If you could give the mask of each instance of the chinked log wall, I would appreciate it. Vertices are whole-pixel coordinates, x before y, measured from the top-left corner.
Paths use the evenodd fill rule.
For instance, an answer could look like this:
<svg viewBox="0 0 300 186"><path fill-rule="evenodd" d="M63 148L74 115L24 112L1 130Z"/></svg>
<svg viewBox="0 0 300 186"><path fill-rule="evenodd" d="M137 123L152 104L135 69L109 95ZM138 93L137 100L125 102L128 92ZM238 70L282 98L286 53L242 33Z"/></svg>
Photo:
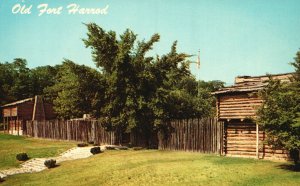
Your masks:
<svg viewBox="0 0 300 186"><path fill-rule="evenodd" d="M256 124L252 122L248 121L244 121L242 122L237 120L233 120L229 122L226 122L225 129L225 138L227 141L225 144L225 149L226 155L231 156L250 157L254 157L267 159L288 159L288 152L284 150L280 149L273 149L268 145L263 142L266 140L266 136L263 131L259 130L258 134L259 140L258 147L256 141ZM256 148L258 148L258 157L256 153Z"/></svg>
<svg viewBox="0 0 300 186"><path fill-rule="evenodd" d="M256 95L252 95L248 93L243 93L245 94L229 95L224 95L218 99L218 115L220 119L244 119L248 117L255 117L256 115L257 107L259 107L262 103L262 99L257 97Z"/></svg>
<svg viewBox="0 0 300 186"><path fill-rule="evenodd" d="M116 144L117 140L117 135L115 135L115 132L106 131L99 121L93 120L52 120L48 121L26 121L26 127L24 131L24 135L27 135L33 137L53 139L64 140L82 141L87 142L93 142L97 144Z"/></svg>
<svg viewBox="0 0 300 186"><path fill-rule="evenodd" d="M224 123L216 120L218 119L204 118L202 119L178 120L170 122L170 130L167 134L160 132L158 136L159 140L159 144L158 145L159 149L166 150L177 150L199 152L206 153L210 153L223 154L224 141L223 137L224 131Z"/></svg>

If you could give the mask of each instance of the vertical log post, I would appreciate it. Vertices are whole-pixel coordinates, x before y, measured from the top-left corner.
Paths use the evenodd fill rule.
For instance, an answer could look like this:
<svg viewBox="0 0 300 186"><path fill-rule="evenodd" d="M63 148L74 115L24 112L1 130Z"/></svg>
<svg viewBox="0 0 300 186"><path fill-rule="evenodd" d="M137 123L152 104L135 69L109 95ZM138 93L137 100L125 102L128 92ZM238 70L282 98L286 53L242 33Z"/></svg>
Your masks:
<svg viewBox="0 0 300 186"><path fill-rule="evenodd" d="M256 156L258 160L259 158L259 128L257 122L256 124Z"/></svg>
<svg viewBox="0 0 300 186"><path fill-rule="evenodd" d="M10 119L9 124L9 126L12 120L12 115L10 115ZM12 135L13 133L13 126L12 127L12 128L10 132L11 132ZM9 128L10 130L10 125ZM12 114L12 113L11 112L11 114ZM13 125L13 122L12 124Z"/></svg>
<svg viewBox="0 0 300 186"><path fill-rule="evenodd" d="M6 126L4 125L6 125L5 121L5 117L3 113L3 129L5 134Z"/></svg>
<svg viewBox="0 0 300 186"><path fill-rule="evenodd" d="M18 116L15 121L15 123L17 126L17 134L19 137L19 128L20 124L19 126Z"/></svg>

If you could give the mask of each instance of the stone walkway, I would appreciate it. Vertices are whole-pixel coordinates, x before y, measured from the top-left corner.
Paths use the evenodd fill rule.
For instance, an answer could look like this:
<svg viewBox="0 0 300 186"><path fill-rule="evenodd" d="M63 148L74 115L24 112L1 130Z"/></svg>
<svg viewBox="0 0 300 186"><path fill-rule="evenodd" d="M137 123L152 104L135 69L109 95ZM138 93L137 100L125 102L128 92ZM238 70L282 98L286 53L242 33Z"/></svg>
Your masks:
<svg viewBox="0 0 300 186"><path fill-rule="evenodd" d="M2 178L6 177L10 175L25 173L28 173L39 172L47 168L44 164L44 161L48 159L55 159L57 164L58 164L64 161L79 159L86 158L92 155L90 152L91 146L89 147L75 147L64 152L57 157L41 158L37 158L31 159L21 164L19 168L12 168L5 170L0 170L0 178ZM105 150L105 146L101 146L101 150Z"/></svg>

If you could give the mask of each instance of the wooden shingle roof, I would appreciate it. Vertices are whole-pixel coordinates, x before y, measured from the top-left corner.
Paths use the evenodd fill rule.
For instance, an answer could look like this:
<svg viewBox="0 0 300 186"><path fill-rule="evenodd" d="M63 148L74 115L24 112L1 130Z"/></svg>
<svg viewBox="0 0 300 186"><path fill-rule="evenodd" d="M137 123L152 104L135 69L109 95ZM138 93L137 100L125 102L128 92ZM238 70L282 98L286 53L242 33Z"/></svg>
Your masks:
<svg viewBox="0 0 300 186"><path fill-rule="evenodd" d="M290 82L292 77L293 77L293 73L286 73L284 74L265 75L263 76L239 76L235 78L235 84L232 86L225 87L220 89L217 91L216 91L212 93L216 95L220 94L223 94L237 92L251 92L260 90L264 88L268 83L268 82L270 75L273 79L277 79L283 82Z"/></svg>

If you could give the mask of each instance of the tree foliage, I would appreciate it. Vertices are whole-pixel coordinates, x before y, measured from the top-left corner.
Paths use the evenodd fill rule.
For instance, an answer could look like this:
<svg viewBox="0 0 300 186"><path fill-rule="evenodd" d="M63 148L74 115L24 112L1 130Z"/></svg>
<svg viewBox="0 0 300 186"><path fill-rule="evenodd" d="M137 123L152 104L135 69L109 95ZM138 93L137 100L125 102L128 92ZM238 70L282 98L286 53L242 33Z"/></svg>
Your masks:
<svg viewBox="0 0 300 186"><path fill-rule="evenodd" d="M25 59L17 58L13 62L9 63L10 62L0 63L0 95L1 99L0 101L0 105L11 102L30 97L37 95L42 95L45 88L54 84L54 80L56 72L55 67L48 66L38 67L30 70L27 66L27 62Z"/></svg>
<svg viewBox="0 0 300 186"><path fill-rule="evenodd" d="M197 82L188 69L188 59L190 55L177 52L177 42L174 42L169 53L161 56L149 57L146 55L152 48L155 43L159 41L160 37L158 34L154 34L148 41L137 41L137 36L132 31L128 29L118 37L114 31L106 31L94 23L86 24L88 31L87 38L83 40L86 46L92 49L92 56L96 66L100 68L103 73L103 77L106 85L105 92L104 104L101 109L101 116L104 122L111 128L121 131L129 130L133 128L139 128L142 130L150 131L157 126L171 119L180 119L185 118L209 116L213 111L213 106L214 98L210 94L211 86L216 86L223 85L222 83L218 85L213 83L209 85L202 82Z"/></svg>
<svg viewBox="0 0 300 186"><path fill-rule="evenodd" d="M293 157L296 163L299 158L300 140L300 88L299 83L300 78L299 74L300 70L300 53L298 52L294 62L292 64L294 65L296 72L294 78L291 83L282 83L278 80L275 80L270 77L270 80L268 85L265 89L260 92L260 94L264 101L263 105L259 108L258 113L258 122L262 127L266 131L268 139L268 143L277 147L285 148L291 152L292 159Z"/></svg>
<svg viewBox="0 0 300 186"><path fill-rule="evenodd" d="M103 99L101 96L103 87L102 82L102 78L101 73L91 68L87 67L83 65L78 65L73 62L69 60L65 60L61 65L57 66L57 73L55 78L55 82L52 86L48 86L44 91L48 99L53 101L54 109L58 116L65 119L82 117L83 114L87 113L92 114L96 117L99 116L98 108L101 106L101 100Z"/></svg>
<svg viewBox="0 0 300 186"><path fill-rule="evenodd" d="M0 63L0 88L1 104L43 94L47 100L53 102L55 110L59 117L66 119L80 117L87 112L102 120L106 125L108 129L115 130L121 133L135 129L143 132L146 136L172 119L180 119L206 117L214 115L215 99L211 92L223 86L223 82L217 81L205 82L196 80L189 70L189 55L177 51L177 42L175 41L171 47L170 52L161 56L150 57L149 53L160 38L159 34L155 34L148 40L137 41L137 35L128 29L122 34L118 36L114 31L106 31L94 23L87 24L87 38L83 40L86 47L91 48L93 61L98 68L97 70L82 65L78 65L66 58L61 65L36 67L32 69L28 69L26 59L16 59L11 63Z"/></svg>
<svg viewBox="0 0 300 186"><path fill-rule="evenodd" d="M27 68L27 63L25 59L17 58L11 63L0 63L0 94L1 98L0 103L3 104L20 99L26 98L32 96L33 91L33 85L31 79L31 72L29 68Z"/></svg>

